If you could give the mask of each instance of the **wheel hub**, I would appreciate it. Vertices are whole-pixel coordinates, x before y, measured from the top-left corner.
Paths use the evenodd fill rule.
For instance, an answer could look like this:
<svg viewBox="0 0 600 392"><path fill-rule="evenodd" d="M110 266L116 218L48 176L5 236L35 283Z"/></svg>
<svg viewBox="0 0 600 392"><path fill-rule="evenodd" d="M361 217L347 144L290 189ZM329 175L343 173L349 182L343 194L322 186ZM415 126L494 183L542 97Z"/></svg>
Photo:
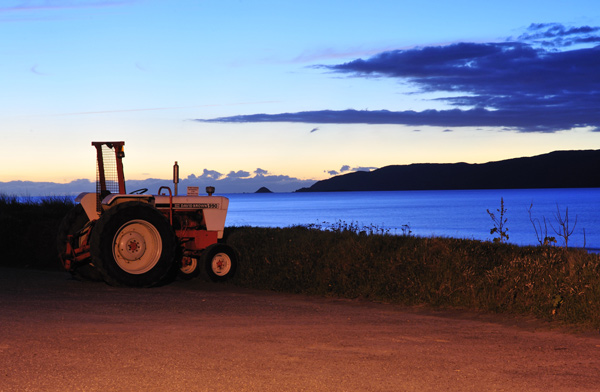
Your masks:
<svg viewBox="0 0 600 392"><path fill-rule="evenodd" d="M139 259L145 254L146 248L146 243L144 239L143 235L137 232L130 231L121 236L118 243L118 251L121 257L127 262L134 261Z"/></svg>
<svg viewBox="0 0 600 392"><path fill-rule="evenodd" d="M180 269L182 273L186 274L190 274L194 272L195 272L198 267L198 262L196 258L192 257L184 256L182 259L181 267Z"/></svg>
<svg viewBox="0 0 600 392"><path fill-rule="evenodd" d="M231 266L231 261L228 255L224 253L217 253L212 260L212 269L216 276L223 276L230 272Z"/></svg>
<svg viewBox="0 0 600 392"><path fill-rule="evenodd" d="M150 222L140 219L126 222L117 232L113 240L113 252L114 260L122 270L130 274L134 274L138 275L150 271L158 262L162 253L162 242L161 237L157 229Z"/></svg>

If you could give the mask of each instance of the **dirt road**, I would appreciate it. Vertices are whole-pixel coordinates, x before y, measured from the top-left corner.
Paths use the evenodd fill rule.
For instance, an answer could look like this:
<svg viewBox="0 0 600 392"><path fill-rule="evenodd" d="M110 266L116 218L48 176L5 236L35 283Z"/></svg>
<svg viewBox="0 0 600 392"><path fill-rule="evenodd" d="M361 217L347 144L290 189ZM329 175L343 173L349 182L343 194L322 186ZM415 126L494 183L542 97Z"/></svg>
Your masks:
<svg viewBox="0 0 600 392"><path fill-rule="evenodd" d="M0 391L547 391L600 391L600 336L593 334L568 334L550 330L548 326L535 320L454 312L435 312L367 302L314 298L241 289L230 285L216 285L200 281L179 281L167 286L153 289L127 289L110 287L102 283L87 283L71 280L66 273L24 270L0 269Z"/></svg>

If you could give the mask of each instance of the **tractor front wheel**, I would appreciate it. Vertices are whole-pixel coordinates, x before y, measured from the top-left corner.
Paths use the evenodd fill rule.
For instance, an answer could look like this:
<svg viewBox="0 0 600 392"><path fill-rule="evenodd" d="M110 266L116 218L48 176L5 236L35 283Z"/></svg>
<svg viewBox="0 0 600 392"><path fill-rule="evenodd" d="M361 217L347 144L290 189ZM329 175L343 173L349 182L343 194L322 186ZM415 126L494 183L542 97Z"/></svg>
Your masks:
<svg viewBox="0 0 600 392"><path fill-rule="evenodd" d="M213 244L204 250L202 256L208 276L212 281L219 282L225 281L232 278L235 274L238 262L238 253L231 247L224 244Z"/></svg>
<svg viewBox="0 0 600 392"><path fill-rule="evenodd" d="M185 280L189 280L195 278L199 275L201 269L199 266L199 261L197 257L187 256L183 256L181 262L181 264L178 275L181 279Z"/></svg>
<svg viewBox="0 0 600 392"><path fill-rule="evenodd" d="M158 285L173 275L175 265L174 261L177 253L177 241L173 230L165 216L148 204L137 202L127 202L112 207L101 216L93 229L90 242L90 249L93 262L102 273L104 280L109 284L142 287L148 287Z"/></svg>

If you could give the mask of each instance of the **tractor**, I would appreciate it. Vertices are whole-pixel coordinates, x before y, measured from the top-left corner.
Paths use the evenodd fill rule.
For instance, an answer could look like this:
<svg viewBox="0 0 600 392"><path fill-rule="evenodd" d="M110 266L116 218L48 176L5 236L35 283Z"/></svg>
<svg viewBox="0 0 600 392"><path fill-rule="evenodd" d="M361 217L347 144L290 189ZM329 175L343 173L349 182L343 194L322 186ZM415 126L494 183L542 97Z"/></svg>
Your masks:
<svg viewBox="0 0 600 392"><path fill-rule="evenodd" d="M186 195L178 195L179 167L176 161L173 170L173 192L169 186L161 186L156 195L148 194L145 188L126 193L122 159L124 158L124 141L112 142L91 142L97 151L96 192L80 193L75 200L77 204L64 218L59 227L57 239L59 256L65 269L77 278L96 280L103 280L110 285L119 286L149 287L163 284L178 277L188 279L198 276L204 271L212 281L225 281L235 274L239 258L236 250L222 242L229 201L226 197L213 195L215 187L206 187L207 196L199 196L199 187L188 187Z"/></svg>

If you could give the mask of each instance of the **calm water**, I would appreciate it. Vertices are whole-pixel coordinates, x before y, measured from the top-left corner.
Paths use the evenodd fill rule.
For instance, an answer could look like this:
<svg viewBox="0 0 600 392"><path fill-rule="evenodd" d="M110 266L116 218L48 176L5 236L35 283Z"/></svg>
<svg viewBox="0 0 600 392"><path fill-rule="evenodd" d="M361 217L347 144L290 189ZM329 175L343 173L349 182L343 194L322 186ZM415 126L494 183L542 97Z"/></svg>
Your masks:
<svg viewBox="0 0 600 392"><path fill-rule="evenodd" d="M413 234L421 236L442 236L486 240L491 240L490 230L494 225L486 210L496 213L502 196L505 204L509 242L521 245L538 245L536 235L526 209L533 203L532 216L543 222L543 216L548 220L548 235L557 237L558 245L564 245L563 240L556 235L550 224L559 229L556 219L557 205L563 218L567 207L570 227L577 221L573 234L569 238L569 246L583 247L600 249L600 188L584 189L489 190L359 192L247 194L227 194L231 201L226 225L231 226L288 227L286 226L344 222L357 224L361 226L374 226L401 235L403 225L408 225Z"/></svg>

